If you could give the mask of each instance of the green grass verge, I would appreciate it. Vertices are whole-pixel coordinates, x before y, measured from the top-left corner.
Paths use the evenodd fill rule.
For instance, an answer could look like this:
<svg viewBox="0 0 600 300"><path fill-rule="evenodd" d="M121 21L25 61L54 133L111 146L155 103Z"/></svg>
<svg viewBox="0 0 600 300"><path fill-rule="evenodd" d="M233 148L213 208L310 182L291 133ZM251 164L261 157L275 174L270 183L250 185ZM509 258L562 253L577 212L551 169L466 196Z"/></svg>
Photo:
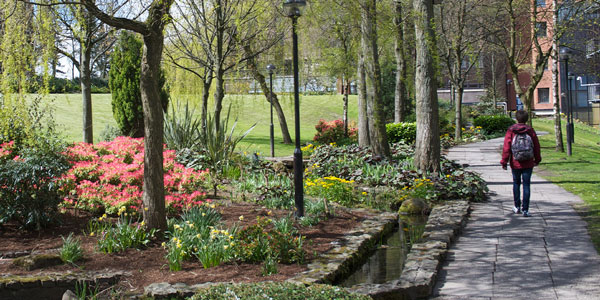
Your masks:
<svg viewBox="0 0 600 300"><path fill-rule="evenodd" d="M536 131L546 131L551 134L540 136L540 142L542 149L542 162L539 167L541 176L557 184L566 190L581 197L585 204L576 207L588 224L588 229L596 249L600 253L600 135L600 130L581 124L575 124L574 142L572 146L572 157L566 155L566 134L563 138L565 145L565 152L555 152L554 124L552 119L536 119L533 124ZM563 120L563 134L566 133Z"/></svg>
<svg viewBox="0 0 600 300"><path fill-rule="evenodd" d="M238 146L238 151L257 152L266 157L270 154L270 106L263 95L227 95L224 101L223 117L229 104L233 107L229 126L231 127L235 118L237 118L236 132L243 132L256 123L256 127L252 131ZM300 96L300 135L302 143L310 142L316 133L315 126L320 119L331 120L342 118L343 110L342 95L321 95L317 96ZM66 140L75 142L82 141L82 102L80 94L54 94L46 97L45 101L51 102L55 110L55 119L64 135ZM94 141L99 141L100 132L108 125L116 126L112 113L110 94L95 94L92 96L93 110ZM293 154L294 144L287 145L283 144L280 128L276 113L274 113L275 156L288 156ZM280 102L284 111L292 139L295 139L293 95L280 95ZM349 105L349 118L351 122L357 120L356 96L350 96ZM184 100L197 101L198 97L173 96L171 101ZM209 103L209 113L212 109L213 103ZM199 107L196 113L200 113Z"/></svg>

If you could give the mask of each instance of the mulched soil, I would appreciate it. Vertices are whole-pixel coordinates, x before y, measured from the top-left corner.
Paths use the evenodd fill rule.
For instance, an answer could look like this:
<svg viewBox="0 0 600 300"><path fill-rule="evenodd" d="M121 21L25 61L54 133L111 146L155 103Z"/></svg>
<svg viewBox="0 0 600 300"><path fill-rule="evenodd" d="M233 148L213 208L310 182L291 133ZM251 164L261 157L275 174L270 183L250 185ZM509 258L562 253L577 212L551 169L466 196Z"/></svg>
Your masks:
<svg viewBox="0 0 600 300"><path fill-rule="evenodd" d="M161 241L155 241L148 248L141 250L130 249L123 253L113 254L104 254L96 251L97 237L91 237L83 232L91 218L98 217L86 212L76 211L67 211L62 216L62 224L39 232L30 232L19 230L16 224L8 224L0 228L0 255L22 251L33 251L40 252L51 251L62 246L62 236L66 237L72 232L81 242L85 252L85 260L78 263L78 266L64 265L46 268L43 272L83 271L118 270L130 272L133 276L128 276L121 280L119 289L138 292L143 292L143 288L151 283L160 282L195 284L209 282L238 282L283 281L305 270L307 265L290 265L278 264L278 274L264 277L260 275L262 266L257 264L231 263L207 269L203 268L198 261L185 262L182 271L170 272L165 258L166 252L160 245ZM337 208L334 216L312 227L300 227L300 233L307 238L303 246L308 255L307 263L317 254L326 252L333 247L332 242L340 238L364 219L364 215L344 209ZM246 203L227 203L219 207L223 216L222 220L229 226L234 223L240 223L239 216L245 216L241 226L253 224L258 216L267 216L269 210L256 204ZM11 274L18 275L39 274L40 270L26 271L12 265L12 259L0 259L0 274ZM287 216L290 211L280 210L272 210L271 219Z"/></svg>

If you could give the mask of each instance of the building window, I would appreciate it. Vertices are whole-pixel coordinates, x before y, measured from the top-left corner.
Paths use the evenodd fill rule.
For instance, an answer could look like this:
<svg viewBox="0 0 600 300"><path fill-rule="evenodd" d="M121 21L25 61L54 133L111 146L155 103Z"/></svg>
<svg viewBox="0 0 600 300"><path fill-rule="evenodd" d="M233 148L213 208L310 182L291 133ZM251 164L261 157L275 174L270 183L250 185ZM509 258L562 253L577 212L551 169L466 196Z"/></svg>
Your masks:
<svg viewBox="0 0 600 300"><path fill-rule="evenodd" d="M536 0L536 6L541 7L545 7L546 5L545 0Z"/></svg>
<svg viewBox="0 0 600 300"><path fill-rule="evenodd" d="M550 102L549 93L549 88L538 88L538 103L548 103Z"/></svg>
<svg viewBox="0 0 600 300"><path fill-rule="evenodd" d="M586 56L588 59L597 54L600 53L600 39L591 39L586 42Z"/></svg>
<svg viewBox="0 0 600 300"><path fill-rule="evenodd" d="M536 36L539 37L546 37L547 35L546 30L547 32L547 26L546 22L536 22Z"/></svg>

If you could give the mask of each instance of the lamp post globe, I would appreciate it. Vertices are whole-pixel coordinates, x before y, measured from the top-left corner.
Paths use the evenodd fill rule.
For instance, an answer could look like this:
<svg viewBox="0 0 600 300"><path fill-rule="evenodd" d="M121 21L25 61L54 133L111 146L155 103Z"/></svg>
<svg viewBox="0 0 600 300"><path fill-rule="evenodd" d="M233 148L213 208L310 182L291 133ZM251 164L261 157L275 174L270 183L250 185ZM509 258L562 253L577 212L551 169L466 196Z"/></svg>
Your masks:
<svg viewBox="0 0 600 300"><path fill-rule="evenodd" d="M266 68L267 68L269 74L270 84L269 100L270 106L270 141L271 153L271 157L275 157L274 144L274 134L273 113L273 93L274 95L273 88L273 75L276 68L273 64L269 64Z"/></svg>
<svg viewBox="0 0 600 300"><path fill-rule="evenodd" d="M297 20L302 14L302 10L306 5L306 1L302 0L286 0L283 4L283 6L287 16L291 18L292 22L293 64L294 102L295 126L295 148L293 157L294 173L294 195L296 211L296 217L304 217L303 181L303 170L302 153L300 147L300 121L299 104L298 53L298 40L296 31L297 27Z"/></svg>
<svg viewBox="0 0 600 300"><path fill-rule="evenodd" d="M300 17L306 5L306 1L304 0L287 0L283 3L283 7L285 12L288 17Z"/></svg>

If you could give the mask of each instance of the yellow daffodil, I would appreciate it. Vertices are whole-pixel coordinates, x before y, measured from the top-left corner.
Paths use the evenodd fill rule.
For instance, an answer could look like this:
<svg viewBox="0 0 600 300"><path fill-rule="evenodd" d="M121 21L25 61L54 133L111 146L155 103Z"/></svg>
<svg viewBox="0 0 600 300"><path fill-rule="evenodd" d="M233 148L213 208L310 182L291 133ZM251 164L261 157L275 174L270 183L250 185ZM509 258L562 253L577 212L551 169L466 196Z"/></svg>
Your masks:
<svg viewBox="0 0 600 300"><path fill-rule="evenodd" d="M243 215L239 217L239 220L242 221L244 220L244 216Z"/></svg>

